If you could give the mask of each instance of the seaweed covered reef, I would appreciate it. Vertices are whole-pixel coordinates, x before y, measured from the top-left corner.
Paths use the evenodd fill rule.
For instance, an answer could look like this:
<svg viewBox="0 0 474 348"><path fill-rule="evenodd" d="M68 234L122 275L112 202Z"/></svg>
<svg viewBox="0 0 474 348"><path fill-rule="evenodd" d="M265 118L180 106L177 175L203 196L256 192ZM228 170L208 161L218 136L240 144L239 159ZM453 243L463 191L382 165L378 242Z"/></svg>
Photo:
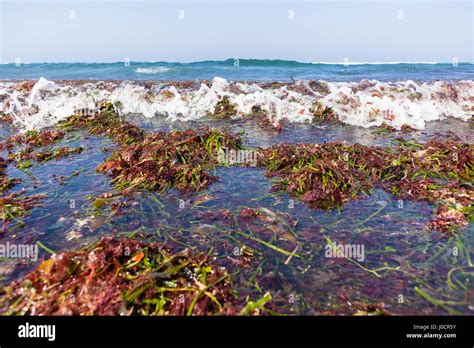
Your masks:
<svg viewBox="0 0 474 348"><path fill-rule="evenodd" d="M240 139L227 132L222 132L203 128L171 133L158 132L151 134L147 134L128 122L122 122L110 103L104 103L100 112L85 118L77 115L71 117L59 125L63 129L70 129L83 128L93 134L108 135L121 147L96 169L113 177L118 188L155 190L162 191L173 188L185 191L193 190L198 191L217 179L204 170L210 169L218 163L218 154L223 148L240 149Z"/></svg>
<svg viewBox="0 0 474 348"><path fill-rule="evenodd" d="M112 176L118 187L130 189L137 188L141 189L162 191L173 188L185 191L193 190L198 191L202 189L217 178L205 171L211 168L217 164L218 159L216 155L223 147L234 148L239 147L239 141L233 137L215 130L199 129L180 132L174 132L170 134L158 133L145 137L142 142L127 146L113 153L111 157L98 167L98 170Z"/></svg>
<svg viewBox="0 0 474 348"><path fill-rule="evenodd" d="M81 250L56 254L41 263L36 270L23 279L2 290L0 302L0 312L12 315L205 315L213 314L234 315L244 310L244 306L238 305L231 287L229 276L226 272L209 261L205 254L193 255L187 250L177 253L171 253L156 243L144 244L132 239L121 239L105 238Z"/></svg>
<svg viewBox="0 0 474 348"><path fill-rule="evenodd" d="M277 190L282 189L314 206L327 209L342 204L363 194L367 194L375 187L383 188L396 196L404 199L423 200L439 205L434 220L429 224L433 228L447 232L467 225L473 218L474 189L472 185L474 177L474 146L451 140L441 142L433 139L424 144L401 140L395 148L369 147L358 144L330 143L311 145L277 145L262 151L260 162L269 171L268 176L279 178L273 189Z"/></svg>
<svg viewBox="0 0 474 348"><path fill-rule="evenodd" d="M15 188L22 185L22 180L10 176L59 162L74 165L76 159L89 151L84 135L110 139L110 144L89 167L108 184L94 191L82 206L71 212L72 227L66 231L62 224L67 218L61 216L56 223L68 241L78 240L74 248L63 248L1 289L0 312L4 314L133 315L163 315L308 314L385 315L396 314L400 311L387 301L387 296L397 297L403 287L410 289L410 296L418 296L416 304L426 301L430 306L422 309L424 313L466 313L472 300L467 281L471 272L469 241L465 241L465 232L473 220L473 146L453 137L434 139L422 142L401 138L393 145L373 146L334 141L315 144L278 144L263 148L246 148L240 135L222 128L197 127L176 131L150 131L133 124L119 114L113 102L101 101L98 109L69 116L50 129L34 130L11 136L0 144L2 150L9 152L0 162L0 180L3 186L1 201L8 210L1 216L5 223L35 213L36 199ZM219 177L236 168L248 173L259 172L272 190L259 197L247 198L253 192L239 192L245 199L227 193ZM416 230L397 239L395 218L382 213L391 198L425 209L417 215L415 211L399 225ZM379 196L385 193L358 222L326 219L326 212L337 214L345 208L364 203L365 198ZM368 265L352 255L324 258L325 246L350 244L355 241L367 246ZM243 164L232 165L218 158L223 149L253 151L258 159L255 169ZM312 116L317 125L340 124L333 111L319 104L313 105ZM230 121L236 109L229 100L221 99L222 103L206 116ZM432 260L446 260L450 263L435 265L447 284L426 284ZM266 110L255 108L245 117L258 121L260 126L283 131L267 121ZM378 136L399 134L397 130L385 125ZM280 209L278 205L298 206L300 213ZM449 251L454 243L461 256L450 258ZM436 293L436 286L450 289L449 295ZM358 278L355 292L349 285L355 273ZM333 281L341 286L333 295L329 290ZM17 210L12 202L24 199ZM16 231L14 238L21 238L21 229ZM255 178L242 179L249 185ZM81 176L79 167L73 175ZM442 233L426 233L430 229ZM3 240L11 238L4 232ZM277 85L265 88L282 88Z"/></svg>

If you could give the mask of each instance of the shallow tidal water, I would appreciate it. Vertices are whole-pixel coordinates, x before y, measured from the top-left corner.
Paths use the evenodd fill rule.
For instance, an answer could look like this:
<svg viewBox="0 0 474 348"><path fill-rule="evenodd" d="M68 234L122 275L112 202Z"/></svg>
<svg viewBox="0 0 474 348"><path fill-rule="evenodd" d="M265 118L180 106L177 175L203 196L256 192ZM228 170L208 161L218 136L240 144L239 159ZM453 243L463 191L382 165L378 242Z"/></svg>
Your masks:
<svg viewBox="0 0 474 348"><path fill-rule="evenodd" d="M13 188L12 192L23 190L29 194L45 194L40 206L33 208L23 220L25 225L0 234L1 242L34 243L38 240L52 250L59 252L86 245L105 235L131 236L164 243L174 250L188 248L213 255L218 263L228 269L238 296L257 299L268 291L272 294L274 312L285 314L347 314L365 304L384 304L385 311L395 314L474 314L473 222L454 236L427 230L426 225L434 209L433 204L398 199L381 190L331 210L316 210L284 193L272 192L272 181L265 176L265 170L253 167L217 167L214 174L220 178L202 192L184 194L176 191L161 193L137 192L126 197L115 194L104 208L93 207L94 198L108 192L115 192L111 179L95 170L110 154L116 146L108 139L76 130L53 146L81 146L86 149L82 153L65 158L37 164L23 171L9 165L7 176L20 178L24 181ZM236 133L242 133L245 145L251 147L268 147L277 143L318 143L341 140L350 143L385 146L393 144L396 137L401 136L423 142L432 137L446 137L454 129L463 142L474 143L472 129L467 122L451 119L429 123L425 130L408 134L396 133L377 134L374 129L337 125L286 124L282 132L266 131L252 123L205 121L170 124L158 118L152 119L130 116L129 121L149 130L170 130L192 128L202 125L227 128ZM5 260L0 260L0 282L6 283L33 269L39 262ZM359 246L359 253L349 258L326 255L329 242ZM258 209L266 219L240 220L236 226L228 223L245 208ZM243 265L239 260L243 249L249 253L248 262ZM0 137L6 137L12 131L4 126L0 128ZM113 202L125 202L116 214L112 208ZM273 248L262 242L262 236L269 237ZM40 249L40 259L50 256L45 250Z"/></svg>

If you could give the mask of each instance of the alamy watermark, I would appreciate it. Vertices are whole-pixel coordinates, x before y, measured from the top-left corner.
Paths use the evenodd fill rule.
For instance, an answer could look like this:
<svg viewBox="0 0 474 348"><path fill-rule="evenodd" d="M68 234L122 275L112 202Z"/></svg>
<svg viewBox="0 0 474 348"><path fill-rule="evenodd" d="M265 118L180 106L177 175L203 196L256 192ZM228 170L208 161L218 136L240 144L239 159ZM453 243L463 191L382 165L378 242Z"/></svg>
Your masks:
<svg viewBox="0 0 474 348"><path fill-rule="evenodd" d="M330 258L349 258L354 259L362 263L365 259L365 248L364 244L338 244L328 243L325 247L325 257Z"/></svg>
<svg viewBox="0 0 474 348"><path fill-rule="evenodd" d="M240 150L228 149L227 147L223 147L218 153L218 162L223 164L227 164L231 165L236 164L248 164L253 167L257 166L258 155L258 151L250 149L238 149Z"/></svg>
<svg viewBox="0 0 474 348"><path fill-rule="evenodd" d="M85 108L74 109L74 114L80 116L93 116L100 111L100 108L98 107L93 108L85 107Z"/></svg>
<svg viewBox="0 0 474 348"><path fill-rule="evenodd" d="M0 244L0 258L17 259L30 259L35 262L38 260L38 244L18 244L7 242L4 244Z"/></svg>
<svg viewBox="0 0 474 348"><path fill-rule="evenodd" d="M18 338L46 338L50 341L55 341L55 336L56 338L55 331L55 325L45 325L31 324L27 322L23 325L19 325L18 330Z"/></svg>

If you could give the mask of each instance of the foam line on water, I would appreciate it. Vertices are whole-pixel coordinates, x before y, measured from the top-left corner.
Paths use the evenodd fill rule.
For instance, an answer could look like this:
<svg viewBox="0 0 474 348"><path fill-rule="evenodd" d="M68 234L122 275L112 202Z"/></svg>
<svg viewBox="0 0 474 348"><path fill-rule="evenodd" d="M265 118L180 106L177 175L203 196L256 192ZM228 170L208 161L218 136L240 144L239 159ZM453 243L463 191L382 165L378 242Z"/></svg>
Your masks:
<svg viewBox="0 0 474 348"><path fill-rule="evenodd" d="M158 82L148 87L134 81L75 83L57 83L41 78L30 88L25 88L22 82L0 82L0 111L12 115L15 123L24 129L37 129L53 125L73 114L75 110L83 108L94 108L100 100L111 100L121 114L142 114L146 117L166 117L171 121L186 121L198 119L213 112L217 103L225 96L236 106L237 113L236 117L243 117L251 112L254 106L259 106L276 126L282 119L291 122L311 122L313 103L318 102L333 109L344 123L364 127L378 126L385 122L399 130L404 124L422 130L427 122L450 117L467 120L474 114L474 81L469 80L452 82L442 81L420 83L411 80L395 82L381 82L377 80L354 82L297 81L293 84L274 84L232 82L216 76L211 82L198 84L197 88L186 88Z"/></svg>

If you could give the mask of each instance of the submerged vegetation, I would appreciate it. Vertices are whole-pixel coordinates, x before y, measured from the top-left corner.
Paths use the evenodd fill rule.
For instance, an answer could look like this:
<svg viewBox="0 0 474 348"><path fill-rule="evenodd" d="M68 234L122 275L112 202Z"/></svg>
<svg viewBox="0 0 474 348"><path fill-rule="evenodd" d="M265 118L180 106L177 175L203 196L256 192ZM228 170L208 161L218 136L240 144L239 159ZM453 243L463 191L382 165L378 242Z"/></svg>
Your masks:
<svg viewBox="0 0 474 348"><path fill-rule="evenodd" d="M55 142L64 138L64 132L55 129L53 130L47 130L41 131L31 130L21 134L14 135L7 139L6 141L0 142L0 150L9 150L18 145L22 146L26 149L31 149L35 147L43 147L51 145L55 143Z"/></svg>
<svg viewBox="0 0 474 348"><path fill-rule="evenodd" d="M4 232L8 231L8 227L10 222L17 223L17 226L23 226L24 224L21 218L25 216L30 209L37 205L43 196L39 195L29 196L25 197L18 193L11 193L8 195L0 195L0 219L3 223L3 227L0 232Z"/></svg>
<svg viewBox="0 0 474 348"><path fill-rule="evenodd" d="M227 273L208 260L207 256L203 254L194 255L188 250L173 254L157 243L144 244L134 239L121 239L105 238L90 246L78 251L72 251L54 255L40 264L37 269L24 278L3 289L0 298L0 313L14 315L215 315L232 315L239 314L240 308L231 287L231 282Z"/></svg>
<svg viewBox="0 0 474 348"><path fill-rule="evenodd" d="M0 156L0 219L2 223L1 233L11 230L12 224L16 227L20 227L25 226L22 218L26 216L29 210L38 205L44 195L40 194L27 196L24 192L6 192L10 189L19 184L22 180L15 178L8 178L5 171L9 162L15 162L18 169L27 173L25 170L33 166L32 160L43 162L64 157L82 152L84 148L80 147L72 149L68 147L61 147L44 151L34 151L35 148L48 148L64 138L64 132L57 129L39 131L31 130L24 133L11 136L4 141L0 142L0 150L8 151L7 160Z"/></svg>
<svg viewBox="0 0 474 348"><path fill-rule="evenodd" d="M31 160L35 160L39 162L43 162L55 159L57 160L61 158L66 157L73 154L77 154L81 153L84 149L82 147L70 148L66 146L58 148L48 151L39 151L33 152L30 150L23 150L17 153L10 153L8 157L9 160L17 162L16 166L19 168L27 168L32 166Z"/></svg>
<svg viewBox="0 0 474 348"><path fill-rule="evenodd" d="M6 174L6 169L8 165L8 163L4 158L0 157L0 194L4 191L5 191L11 188L20 182L20 181L21 180L17 179L8 178Z"/></svg>
<svg viewBox="0 0 474 348"><path fill-rule="evenodd" d="M444 142L430 140L425 145L399 139L399 145L393 148L371 147L358 144L350 145L338 142L310 145L301 144L297 145L280 144L262 151L259 164L267 168L269 177L278 177L275 190L283 190L316 207L328 209L346 202L363 194L369 194L374 187L386 189L397 197L404 199L423 200L441 205L430 227L447 232L466 225L473 215L474 188L472 184L474 177L474 146L451 140Z"/></svg>
<svg viewBox="0 0 474 348"><path fill-rule="evenodd" d="M394 133L398 130L394 127L385 122L384 122L372 132L375 134L379 134ZM408 125L404 124L400 129L401 133L409 133L414 132L417 130L416 129Z"/></svg>
<svg viewBox="0 0 474 348"><path fill-rule="evenodd" d="M7 191L22 181L20 179L12 178L8 178L5 172L7 165L7 161L0 156L0 219L2 222L2 227L0 230L0 234L1 234L7 231L11 222L17 223L18 227L23 225L21 218L25 216L30 209L38 203L42 196L40 195L36 195L28 197L24 197L21 193L8 193Z"/></svg>

